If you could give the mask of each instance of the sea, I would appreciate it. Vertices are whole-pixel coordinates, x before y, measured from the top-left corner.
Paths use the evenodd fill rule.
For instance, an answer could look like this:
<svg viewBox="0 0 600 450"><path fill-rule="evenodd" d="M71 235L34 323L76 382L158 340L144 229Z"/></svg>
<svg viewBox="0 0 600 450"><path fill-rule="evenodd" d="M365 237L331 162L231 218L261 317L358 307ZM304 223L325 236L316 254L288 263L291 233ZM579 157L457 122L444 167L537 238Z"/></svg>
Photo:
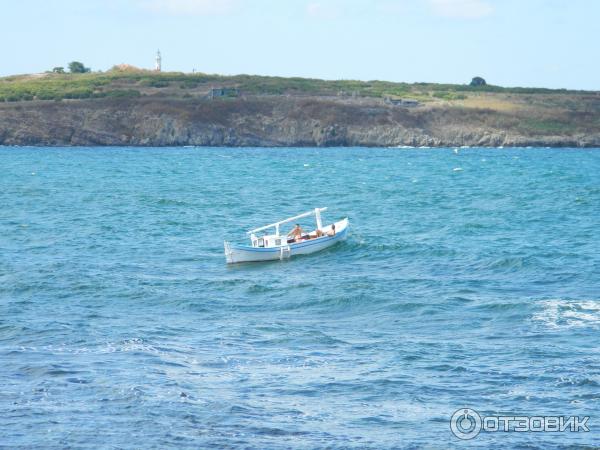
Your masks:
<svg viewBox="0 0 600 450"><path fill-rule="evenodd" d="M0 448L5 449L290 449L589 448L600 445L600 149L498 148L68 148L0 147ZM247 243L246 231L317 207L329 207L323 215L327 224L348 216L351 225L347 240L321 252L268 263L226 264L222 241ZM558 432L554 425L559 418L570 426ZM305 229L314 226L309 218L300 222Z"/></svg>

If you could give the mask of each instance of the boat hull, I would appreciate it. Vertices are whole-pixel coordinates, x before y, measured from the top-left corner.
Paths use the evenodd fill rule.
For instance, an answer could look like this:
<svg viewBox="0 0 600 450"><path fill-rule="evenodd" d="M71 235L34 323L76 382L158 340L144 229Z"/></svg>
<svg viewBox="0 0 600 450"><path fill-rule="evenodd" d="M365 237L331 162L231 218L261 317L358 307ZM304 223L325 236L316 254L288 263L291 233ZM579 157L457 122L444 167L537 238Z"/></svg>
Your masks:
<svg viewBox="0 0 600 450"><path fill-rule="evenodd" d="M333 236L325 236L300 242L277 247L263 248L259 248L245 245L233 244L226 241L224 244L227 263L231 264L235 263L250 262L270 261L287 259L294 256L314 253L334 245L337 243L346 239L348 231L348 218L335 223L337 233Z"/></svg>

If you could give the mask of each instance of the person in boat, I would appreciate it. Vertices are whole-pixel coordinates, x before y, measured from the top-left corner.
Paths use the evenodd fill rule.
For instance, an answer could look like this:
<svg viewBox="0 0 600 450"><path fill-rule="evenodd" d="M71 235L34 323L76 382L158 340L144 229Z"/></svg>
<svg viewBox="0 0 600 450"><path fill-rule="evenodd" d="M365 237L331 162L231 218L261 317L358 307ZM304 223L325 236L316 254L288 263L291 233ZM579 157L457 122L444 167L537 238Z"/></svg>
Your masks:
<svg viewBox="0 0 600 450"><path fill-rule="evenodd" d="M295 227L288 233L287 237L292 239L297 242L301 240L303 232L303 231L299 224L295 224Z"/></svg>
<svg viewBox="0 0 600 450"><path fill-rule="evenodd" d="M318 238L324 236L324 232L319 229L316 229L314 234L309 235L310 237L310 239Z"/></svg>
<svg viewBox="0 0 600 450"><path fill-rule="evenodd" d="M334 236L336 232L335 229L335 224L332 224L331 226L331 230L328 232L327 233L328 236Z"/></svg>

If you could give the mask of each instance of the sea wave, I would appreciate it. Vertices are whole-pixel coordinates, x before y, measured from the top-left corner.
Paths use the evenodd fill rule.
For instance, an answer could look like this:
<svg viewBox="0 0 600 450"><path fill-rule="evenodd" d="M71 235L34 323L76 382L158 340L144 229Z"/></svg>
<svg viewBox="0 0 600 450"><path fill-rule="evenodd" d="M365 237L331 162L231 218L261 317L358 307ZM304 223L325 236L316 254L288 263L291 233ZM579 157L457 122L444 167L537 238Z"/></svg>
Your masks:
<svg viewBox="0 0 600 450"><path fill-rule="evenodd" d="M600 300L578 300L556 299L545 300L540 302L538 307L538 311L533 314L532 318L533 322L540 324L550 329L559 330L588 327L595 328L600 328Z"/></svg>

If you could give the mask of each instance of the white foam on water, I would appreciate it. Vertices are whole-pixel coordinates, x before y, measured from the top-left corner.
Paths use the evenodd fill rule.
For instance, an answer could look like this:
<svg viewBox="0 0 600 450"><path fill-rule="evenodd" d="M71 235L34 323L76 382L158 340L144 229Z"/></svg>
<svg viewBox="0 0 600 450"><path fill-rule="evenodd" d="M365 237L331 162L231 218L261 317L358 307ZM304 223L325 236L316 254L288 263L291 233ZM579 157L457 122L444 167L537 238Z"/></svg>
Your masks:
<svg viewBox="0 0 600 450"><path fill-rule="evenodd" d="M459 167L455 168L452 170L456 172L458 171L462 171L463 169Z"/></svg>
<svg viewBox="0 0 600 450"><path fill-rule="evenodd" d="M97 344L99 345L88 347L89 346L82 347L65 343L48 345L39 347L33 346L19 347L19 351L24 352L48 352L56 355L75 354L107 354L114 353L141 352L155 354L165 354L166 352L145 341L139 337L115 342L107 342Z"/></svg>
<svg viewBox="0 0 600 450"><path fill-rule="evenodd" d="M573 300L553 299L541 301L538 306L540 310L531 317L533 321L553 329L581 328L586 327L600 328L600 300Z"/></svg>

